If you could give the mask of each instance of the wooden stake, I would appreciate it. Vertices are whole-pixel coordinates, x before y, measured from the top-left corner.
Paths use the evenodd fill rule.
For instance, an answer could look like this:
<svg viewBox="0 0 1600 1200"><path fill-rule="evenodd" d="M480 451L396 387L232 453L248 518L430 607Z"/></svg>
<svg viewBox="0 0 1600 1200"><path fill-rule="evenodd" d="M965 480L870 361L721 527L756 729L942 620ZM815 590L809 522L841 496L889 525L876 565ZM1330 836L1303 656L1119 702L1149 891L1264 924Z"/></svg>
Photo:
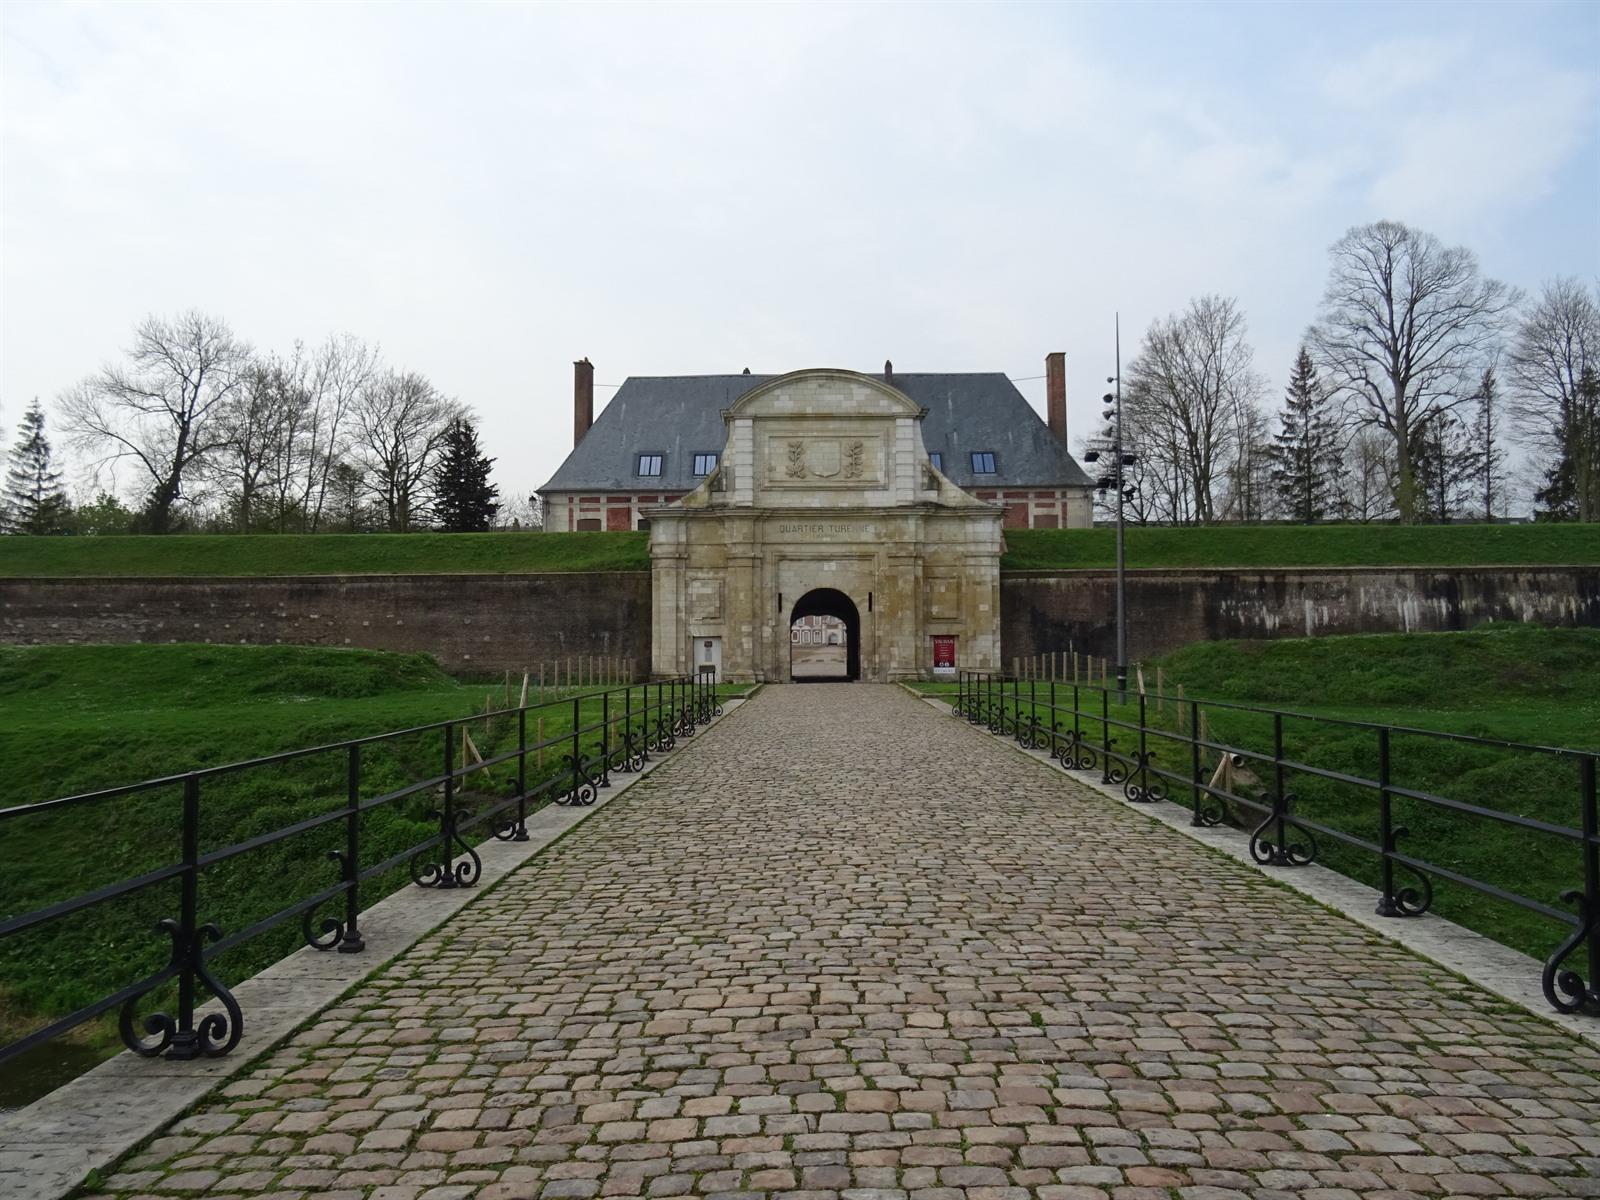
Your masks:
<svg viewBox="0 0 1600 1200"><path fill-rule="evenodd" d="M1145 683L1141 664L1135 664L1138 694L1142 697L1146 695Z"/></svg>
<svg viewBox="0 0 1600 1200"><path fill-rule="evenodd" d="M526 671L522 678L522 683L518 708L526 708L528 703L529 681L529 675Z"/></svg>

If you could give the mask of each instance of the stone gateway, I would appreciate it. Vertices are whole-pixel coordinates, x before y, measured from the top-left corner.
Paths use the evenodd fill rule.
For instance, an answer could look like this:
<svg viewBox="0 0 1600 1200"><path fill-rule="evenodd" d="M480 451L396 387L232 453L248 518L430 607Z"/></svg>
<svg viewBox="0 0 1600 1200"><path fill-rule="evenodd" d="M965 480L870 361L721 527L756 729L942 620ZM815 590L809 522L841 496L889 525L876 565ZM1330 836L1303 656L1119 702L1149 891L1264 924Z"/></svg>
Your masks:
<svg viewBox="0 0 1600 1200"><path fill-rule="evenodd" d="M597 419L593 410L593 367L585 358L574 365L574 450L541 491L547 531L649 530L652 562L651 663L658 676L710 670L733 682L844 678L883 682L1000 666L999 560L1004 529L1089 526L1093 484L1067 450L1064 354L1046 357L1048 424L1003 373L896 373L888 362L882 375L816 368L781 375L629 377ZM795 632L807 621L828 621L843 643L826 654Z"/></svg>
<svg viewBox="0 0 1600 1200"><path fill-rule="evenodd" d="M959 667L990 670L999 666L999 568L1002 510L959 489L931 465L921 432L924 410L890 382L844 370L804 370L777 377L744 394L725 411L725 450L715 471L679 501L646 509L651 531L653 668L659 674L679 674L710 667L729 680L785 681L792 678L793 622L812 616L836 617L847 628L847 677L878 681L927 677L933 670L934 637L954 637Z"/></svg>

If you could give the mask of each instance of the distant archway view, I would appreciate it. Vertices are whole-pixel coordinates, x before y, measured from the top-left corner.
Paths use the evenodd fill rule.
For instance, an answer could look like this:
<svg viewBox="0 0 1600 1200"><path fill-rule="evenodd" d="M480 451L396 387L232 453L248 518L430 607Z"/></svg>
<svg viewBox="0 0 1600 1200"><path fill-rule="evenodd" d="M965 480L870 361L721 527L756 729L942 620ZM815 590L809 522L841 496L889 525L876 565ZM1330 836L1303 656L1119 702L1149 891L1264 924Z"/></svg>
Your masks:
<svg viewBox="0 0 1600 1200"><path fill-rule="evenodd" d="M790 679L796 682L849 681L859 678L859 617L855 606L844 594L832 589L818 589L804 595L794 608L790 629Z"/></svg>

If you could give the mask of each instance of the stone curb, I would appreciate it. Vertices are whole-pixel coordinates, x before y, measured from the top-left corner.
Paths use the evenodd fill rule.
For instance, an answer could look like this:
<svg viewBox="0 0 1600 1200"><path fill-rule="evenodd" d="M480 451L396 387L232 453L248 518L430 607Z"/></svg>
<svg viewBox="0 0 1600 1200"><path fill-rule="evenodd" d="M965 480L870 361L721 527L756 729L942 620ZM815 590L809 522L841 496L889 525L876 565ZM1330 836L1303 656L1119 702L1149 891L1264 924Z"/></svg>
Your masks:
<svg viewBox="0 0 1600 1200"><path fill-rule="evenodd" d="M1100 783L1096 772L1065 771L1045 752L1026 749L1007 738L973 727L1069 780L1113 801L1120 807L1156 821L1275 882L1305 896L1477 986L1588 1043L1600 1047L1600 1019L1553 1011L1544 997L1539 982L1544 963L1431 913L1409 918L1383 918L1375 915L1379 891L1321 865L1269 869L1255 862L1240 831L1229 827L1196 827L1189 824L1189 809L1172 802L1134 803L1127 801L1117 786ZM953 707L943 700L906 688L910 693L949 716Z"/></svg>
<svg viewBox="0 0 1600 1200"><path fill-rule="evenodd" d="M353 988L374 975L583 822L673 758L654 758L638 774L618 775L592 806L576 807L548 805L528 817L528 842L488 841L476 847L484 866L477 886L444 891L405 886L360 913L365 952L349 955L303 947L232 989L245 1015L243 1039L229 1056L185 1062L142 1058L126 1050L31 1104L0 1119L0 1195L10 1200L60 1200L83 1184L92 1171L103 1170L180 1117L225 1082L241 1074ZM724 713L701 731L721 723L755 693L722 701Z"/></svg>

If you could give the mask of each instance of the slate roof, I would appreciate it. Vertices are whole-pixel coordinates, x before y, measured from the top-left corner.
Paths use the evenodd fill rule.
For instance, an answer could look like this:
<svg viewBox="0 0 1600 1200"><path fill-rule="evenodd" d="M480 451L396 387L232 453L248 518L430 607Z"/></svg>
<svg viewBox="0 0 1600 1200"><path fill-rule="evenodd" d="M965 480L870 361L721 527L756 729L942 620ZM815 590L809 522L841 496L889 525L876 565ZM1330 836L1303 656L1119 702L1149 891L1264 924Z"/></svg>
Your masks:
<svg viewBox="0 0 1600 1200"><path fill-rule="evenodd" d="M627 378L585 436L541 491L688 491L702 482L692 474L693 455L722 451L726 431L721 414L743 394L777 376L740 374ZM941 472L965 489L1028 486L1093 486L1088 476L1004 373L895 373L888 381L928 411L921 430L928 452L941 454ZM662 476L643 478L636 475L639 454L663 454ZM978 476L972 472L970 454L975 451L994 452L996 473Z"/></svg>

